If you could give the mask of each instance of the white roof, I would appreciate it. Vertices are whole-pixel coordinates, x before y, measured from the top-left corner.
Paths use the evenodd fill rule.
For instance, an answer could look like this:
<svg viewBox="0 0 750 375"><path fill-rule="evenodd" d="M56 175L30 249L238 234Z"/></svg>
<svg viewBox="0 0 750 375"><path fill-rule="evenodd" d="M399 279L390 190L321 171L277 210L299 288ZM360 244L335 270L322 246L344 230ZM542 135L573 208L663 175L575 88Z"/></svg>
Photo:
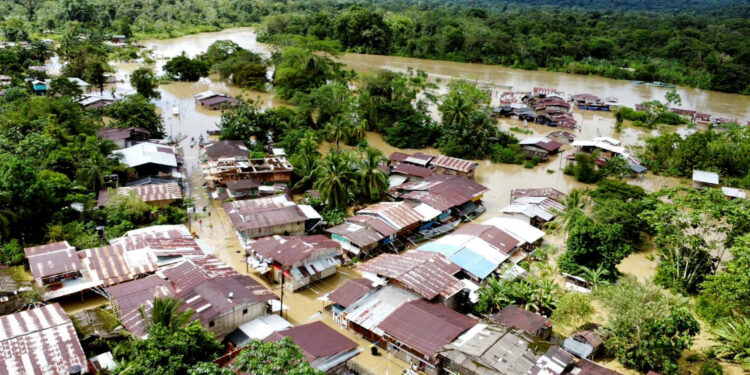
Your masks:
<svg viewBox="0 0 750 375"><path fill-rule="evenodd" d="M492 263L497 267L506 260L510 257L506 254L501 252L493 246L484 240L478 237L474 237L466 243L465 242L464 247L481 256L486 260Z"/></svg>
<svg viewBox="0 0 750 375"><path fill-rule="evenodd" d="M261 316L243 324L238 327L243 333L251 339L263 340L275 332L283 330L291 327L293 325L283 318L275 314L267 315Z"/></svg>
<svg viewBox="0 0 750 375"><path fill-rule="evenodd" d="M395 174L388 176L389 182L389 187L394 187L402 184L406 182L408 178L408 176L399 174Z"/></svg>
<svg viewBox="0 0 750 375"><path fill-rule="evenodd" d="M123 163L131 167L134 167L150 163L169 166L172 167L177 167L177 161L174 147L145 142L124 149L112 151L115 153L123 155Z"/></svg>
<svg viewBox="0 0 750 375"><path fill-rule="evenodd" d="M719 185L719 175L714 172L703 171L697 170L693 170L692 180L698 182L715 185Z"/></svg>
<svg viewBox="0 0 750 375"><path fill-rule="evenodd" d="M75 83L80 87L84 88L90 86L90 84L86 82L79 78L71 77L70 77L67 79L71 82Z"/></svg>
<svg viewBox="0 0 750 375"><path fill-rule="evenodd" d="M519 141L520 146L521 145L534 145L538 143L547 143L552 142L552 140L544 136L533 136Z"/></svg>
<svg viewBox="0 0 750 375"><path fill-rule="evenodd" d="M272 150L272 154L275 156L285 156L286 154L284 149L282 148L273 148Z"/></svg>
<svg viewBox="0 0 750 375"><path fill-rule="evenodd" d="M596 140L577 140L570 144L574 147L594 147L598 148L618 154L625 153L625 147L616 146L609 142L601 140L596 141Z"/></svg>
<svg viewBox="0 0 750 375"><path fill-rule="evenodd" d="M553 214L534 204L515 203L505 207L500 211L503 213L519 213L531 218L535 217L539 217L546 221L554 220L554 216Z"/></svg>
<svg viewBox="0 0 750 375"><path fill-rule="evenodd" d="M78 101L81 105L86 106L97 102L103 100L108 100L113 101L114 99L96 95L88 95Z"/></svg>
<svg viewBox="0 0 750 375"><path fill-rule="evenodd" d="M722 191L725 196L744 199L746 198L746 191L740 189L728 187L722 187Z"/></svg>
<svg viewBox="0 0 750 375"><path fill-rule="evenodd" d="M544 237L544 232L534 227L519 219L500 217L495 217L481 223L485 225L492 225L507 232L520 239L529 243L533 243Z"/></svg>
<svg viewBox="0 0 750 375"><path fill-rule="evenodd" d="M593 140L597 142L601 141L602 142L611 143L609 144L616 146L618 146L622 143L618 140L610 137L594 137Z"/></svg>
<svg viewBox="0 0 750 375"><path fill-rule="evenodd" d="M298 207L302 210L303 214L308 218L306 219L322 219L322 217L312 206L308 205L298 205Z"/></svg>
<svg viewBox="0 0 750 375"><path fill-rule="evenodd" d="M421 221L428 221L433 219L439 216L441 212L434 208L424 203L422 203L412 208L422 217Z"/></svg>
<svg viewBox="0 0 750 375"><path fill-rule="evenodd" d="M218 93L210 90L202 92L201 92L197 94L193 95L194 99L199 100L213 96L220 95L222 95Z"/></svg>
<svg viewBox="0 0 750 375"><path fill-rule="evenodd" d="M345 310L345 319L353 322L365 329L381 335L384 333L376 327L396 310L404 304L421 298L420 296L412 292L407 291L403 289L388 285L374 293L368 295L355 302Z"/></svg>

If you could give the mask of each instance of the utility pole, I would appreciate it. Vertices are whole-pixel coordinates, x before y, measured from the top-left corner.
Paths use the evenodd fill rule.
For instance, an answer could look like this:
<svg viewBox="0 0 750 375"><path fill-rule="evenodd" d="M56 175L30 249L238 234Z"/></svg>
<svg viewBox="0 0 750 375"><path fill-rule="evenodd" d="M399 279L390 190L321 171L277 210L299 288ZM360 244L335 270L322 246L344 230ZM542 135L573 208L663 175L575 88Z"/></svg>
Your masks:
<svg viewBox="0 0 750 375"><path fill-rule="evenodd" d="M280 310L279 312L281 317L283 318L283 305L284 291L285 285L284 287L285 281L285 271L283 265L281 268L282 277L281 282L281 286L280 305Z"/></svg>

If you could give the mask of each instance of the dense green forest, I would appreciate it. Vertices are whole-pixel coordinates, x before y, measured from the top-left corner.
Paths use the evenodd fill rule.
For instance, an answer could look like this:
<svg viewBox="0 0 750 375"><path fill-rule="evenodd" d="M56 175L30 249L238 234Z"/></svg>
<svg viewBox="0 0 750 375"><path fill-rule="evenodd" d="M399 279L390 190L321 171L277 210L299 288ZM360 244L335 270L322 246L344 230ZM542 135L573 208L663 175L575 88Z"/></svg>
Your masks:
<svg viewBox="0 0 750 375"><path fill-rule="evenodd" d="M105 2L100 0L14 1L0 1L0 12L7 15L2 30L6 39L14 39L46 30L57 30L72 22L97 33L115 33L138 36L169 37L239 25L262 24L262 40L274 42L283 34L305 35L339 41L346 51L505 65L525 69L543 69L580 74L594 74L621 79L667 82L735 93L750 93L750 14L746 3L734 0L694 1L666 1L536 0L522 3L482 0L464 2L391 0L361 3L318 0L290 1L285 2L224 0L208 3L190 0Z"/></svg>

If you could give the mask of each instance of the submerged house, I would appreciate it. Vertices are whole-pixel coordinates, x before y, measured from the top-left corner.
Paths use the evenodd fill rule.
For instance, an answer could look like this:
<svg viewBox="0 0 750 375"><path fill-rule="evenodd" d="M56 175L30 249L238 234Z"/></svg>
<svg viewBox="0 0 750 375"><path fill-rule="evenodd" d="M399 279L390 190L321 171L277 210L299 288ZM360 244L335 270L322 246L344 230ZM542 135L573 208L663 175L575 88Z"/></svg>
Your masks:
<svg viewBox="0 0 750 375"><path fill-rule="evenodd" d="M353 256L362 256L367 255L380 244L386 237L379 232L365 225L355 223L347 221L339 225L326 229L326 232L330 234L332 240L339 242L342 249Z"/></svg>
<svg viewBox="0 0 750 375"><path fill-rule="evenodd" d="M521 151L529 158L537 157L543 160L547 160L550 156L558 153L562 144L546 137L532 137L521 140L519 143L521 146Z"/></svg>
<svg viewBox="0 0 750 375"><path fill-rule="evenodd" d="M534 336L547 340L551 336L552 330L552 324L550 320L544 316L525 310L517 305L509 305L493 316L493 320L506 326L522 330Z"/></svg>
<svg viewBox="0 0 750 375"><path fill-rule="evenodd" d="M471 161L443 155L438 155L430 161L430 166L432 166L438 174L451 175L457 175L466 177L472 179L474 178L475 171L479 164L475 162Z"/></svg>
<svg viewBox="0 0 750 375"><path fill-rule="evenodd" d="M147 334L140 309L148 315L153 307L153 300L158 297L173 297L184 301L181 310L189 309L195 312L191 320L199 320L204 327L220 339L233 331L243 324L267 313L269 301L277 299L274 294L250 277L240 274L229 266L215 258L209 256L186 260L161 271L159 276L155 275L109 287L108 294L114 309L126 330L141 337Z"/></svg>
<svg viewBox="0 0 750 375"><path fill-rule="evenodd" d="M314 368L327 374L343 374L347 367L347 361L359 354L358 344L320 321L318 321L274 332L263 341L270 342L276 342L284 338L291 338L296 345L300 348L307 362Z"/></svg>
<svg viewBox="0 0 750 375"><path fill-rule="evenodd" d="M175 182L153 184L121 187L108 190L101 190L98 195L97 206L102 207L106 205L110 197L114 195L119 195L126 196L133 194L142 201L156 207L165 207L170 205L176 201L183 199L182 191L179 185Z"/></svg>
<svg viewBox="0 0 750 375"><path fill-rule="evenodd" d="M712 172L707 171L693 170L692 179L694 188L718 187L719 183L719 177L718 173Z"/></svg>
<svg viewBox="0 0 750 375"><path fill-rule="evenodd" d="M298 205L289 197L285 195L277 195L273 196L228 202L222 205L232 224L242 245L247 247L249 241L256 238L272 235L302 235L321 221L320 215L310 206Z"/></svg>
<svg viewBox="0 0 750 375"><path fill-rule="evenodd" d="M151 132L146 129L135 127L130 127L128 128L103 128L98 131L98 138L101 140L109 140L116 144L119 148L127 148L143 142L147 142L151 136Z"/></svg>
<svg viewBox="0 0 750 375"><path fill-rule="evenodd" d="M447 221L450 216L465 220L470 220L480 215L485 209L481 202L483 195L488 189L464 176L450 175L434 175L424 179L424 181L407 183L394 187L388 192L393 199L401 199L407 202L421 203L439 212L438 220Z"/></svg>
<svg viewBox="0 0 750 375"><path fill-rule="evenodd" d="M336 316L355 302L374 290L373 283L371 280L361 278L363 279L355 279L347 281L347 282L328 295L328 299L333 302L332 308L334 316Z"/></svg>
<svg viewBox="0 0 750 375"><path fill-rule="evenodd" d="M427 300L435 301L454 309L467 301L462 301L459 293L464 287L463 283L454 276L462 269L448 260L441 254L431 252L410 250L400 255L386 253L364 263L356 269L362 273L363 277L378 285L389 284L418 294Z"/></svg>
<svg viewBox="0 0 750 375"><path fill-rule="evenodd" d="M441 365L442 373L448 373L466 375L500 375L527 374L537 362L542 353L537 353L538 345L537 340L520 331L500 325L482 322L478 324L461 335L453 342L445 346L438 354Z"/></svg>
<svg viewBox="0 0 750 375"><path fill-rule="evenodd" d="M460 335L476 325L478 320L456 312L440 304L432 303L420 299L403 304L379 324L378 328L383 332L383 338L393 350L391 352L396 357L410 363L412 368L433 375L439 374L439 365L438 354L444 347L452 342Z"/></svg>
<svg viewBox="0 0 750 375"><path fill-rule="evenodd" d="M174 147L145 142L122 149L113 151L113 154L117 154L122 155L124 164L135 170L137 177L141 178L148 176L152 176L170 178L182 178L182 174L178 171L178 160L176 150Z"/></svg>
<svg viewBox="0 0 750 375"><path fill-rule="evenodd" d="M329 277L336 273L337 267L341 260L339 243L321 235L307 236L281 236L275 235L253 240L247 243L247 254L269 265L267 278L277 283L283 283L282 286L292 291L296 291L317 281Z"/></svg>

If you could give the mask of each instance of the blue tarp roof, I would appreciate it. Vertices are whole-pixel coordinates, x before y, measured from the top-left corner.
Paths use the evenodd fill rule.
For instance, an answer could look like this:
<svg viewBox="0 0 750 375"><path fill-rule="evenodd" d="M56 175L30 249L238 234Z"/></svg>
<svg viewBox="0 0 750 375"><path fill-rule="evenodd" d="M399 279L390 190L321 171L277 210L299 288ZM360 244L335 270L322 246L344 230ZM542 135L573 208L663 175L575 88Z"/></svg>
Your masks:
<svg viewBox="0 0 750 375"><path fill-rule="evenodd" d="M647 169L647 168L643 166L638 164L630 163L630 167L633 172L636 173L644 173Z"/></svg>
<svg viewBox="0 0 750 375"><path fill-rule="evenodd" d="M462 249L458 246L449 244L438 243L432 242L423 245L416 250L435 252L439 253L447 257L450 257Z"/></svg>
<svg viewBox="0 0 750 375"><path fill-rule="evenodd" d="M496 269L497 265L489 261L480 255L466 248L460 249L460 251L449 257L449 260L460 267L478 278L483 279Z"/></svg>

